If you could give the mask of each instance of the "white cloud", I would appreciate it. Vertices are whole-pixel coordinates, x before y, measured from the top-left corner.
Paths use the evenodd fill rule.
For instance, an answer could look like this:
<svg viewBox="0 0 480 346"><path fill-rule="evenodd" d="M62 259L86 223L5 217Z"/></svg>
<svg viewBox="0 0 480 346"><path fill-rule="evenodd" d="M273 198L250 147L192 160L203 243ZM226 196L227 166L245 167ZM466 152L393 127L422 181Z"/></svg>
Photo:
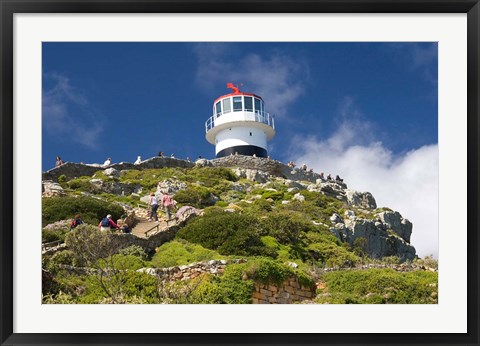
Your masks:
<svg viewBox="0 0 480 346"><path fill-rule="evenodd" d="M53 73L49 74L45 74L44 78L52 85L42 91L42 106L43 128L50 135L60 139L60 140L66 136L70 139L87 147L94 148L97 144L99 136L103 131L102 122L102 118L97 112L93 112L85 95L78 89L72 86L68 78L59 74ZM77 110L76 114L80 113L82 117L74 116L72 110Z"/></svg>
<svg viewBox="0 0 480 346"><path fill-rule="evenodd" d="M197 75L197 82L203 87L212 90L214 86L225 85L228 81L237 84L243 83L245 91L256 93L266 100L267 111L279 117L286 115L287 109L304 91L304 84L308 76L308 66L303 62L292 58L278 51L272 53L267 57L263 57L257 54L249 53L238 59L231 60L228 54L233 47L227 43L200 43L195 46L194 50L198 58Z"/></svg>
<svg viewBox="0 0 480 346"><path fill-rule="evenodd" d="M374 196L379 207L386 206L398 211L413 223L413 230L411 242L420 257L432 254L438 259L438 144L427 145L396 156L380 142L371 139L370 124L357 120L351 122L345 121L341 123L337 131L328 138L324 139L313 137L294 137L290 146L295 149L295 153L290 153L290 157L298 164L305 163L316 171L340 175L351 189L371 192Z"/></svg>

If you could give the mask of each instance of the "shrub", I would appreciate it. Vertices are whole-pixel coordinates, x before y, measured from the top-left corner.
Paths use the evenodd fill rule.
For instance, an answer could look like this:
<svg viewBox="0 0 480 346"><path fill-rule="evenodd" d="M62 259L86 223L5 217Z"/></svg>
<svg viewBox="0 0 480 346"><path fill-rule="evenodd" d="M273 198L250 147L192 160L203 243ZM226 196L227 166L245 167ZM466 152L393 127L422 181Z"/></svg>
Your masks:
<svg viewBox="0 0 480 346"><path fill-rule="evenodd" d="M118 246L115 241L110 235L103 233L95 226L84 224L78 226L72 231L67 234L65 238L65 242L68 248L73 251L78 262L82 265L91 264L95 262L100 258L104 258L114 254L118 251Z"/></svg>
<svg viewBox="0 0 480 346"><path fill-rule="evenodd" d="M178 239L164 244L155 250L156 252L151 261L151 265L154 267L169 267L187 264L215 259L220 259L225 258L215 251L207 249L197 244L191 244L184 240Z"/></svg>
<svg viewBox="0 0 480 346"><path fill-rule="evenodd" d="M159 181L167 179L171 179L173 177L181 181L185 181L187 176L185 169L177 168L163 168L161 169L130 170L122 171L120 177L120 182L140 184L143 188L147 190L151 190L156 188Z"/></svg>
<svg viewBox="0 0 480 346"><path fill-rule="evenodd" d="M228 206L228 203L224 201L218 200L220 201L217 201L215 205L219 207L220 207L224 208Z"/></svg>
<svg viewBox="0 0 480 346"><path fill-rule="evenodd" d="M142 260L147 260L148 256L148 255L145 251L145 249L140 246L136 245L131 245L131 246L124 248L119 251L119 254L129 256L133 256L138 258Z"/></svg>
<svg viewBox="0 0 480 346"><path fill-rule="evenodd" d="M217 250L220 254L227 255L238 255L243 256L264 254L265 248L260 240L260 235L257 226L258 222L256 218L250 215L225 212L223 211L212 210L211 212L205 214L203 217L194 219L178 232L177 236L190 242L199 244L208 249Z"/></svg>
<svg viewBox="0 0 480 346"><path fill-rule="evenodd" d="M57 253L53 254L48 262L48 268L51 269L59 265L66 265L75 266L78 264L76 260L76 257L73 251L69 250L62 250L64 251L55 252Z"/></svg>
<svg viewBox="0 0 480 346"><path fill-rule="evenodd" d="M300 242L307 232L315 230L315 226L310 222L305 219L304 215L296 212L288 211L274 211L269 214L268 217L261 220L261 225L265 234L272 236L281 244L295 244Z"/></svg>
<svg viewBox="0 0 480 346"><path fill-rule="evenodd" d="M197 208L201 209L215 204L215 200L212 198L210 190L207 188L199 186L190 186L185 189L177 192L175 195L175 200L179 203L183 205L188 205Z"/></svg>
<svg viewBox="0 0 480 346"><path fill-rule="evenodd" d="M58 183L61 184L65 183L67 181L67 177L63 174L61 175L57 178Z"/></svg>
<svg viewBox="0 0 480 346"><path fill-rule="evenodd" d="M66 233L68 232L68 228L66 227L63 229L45 229L47 228L42 229L42 242L48 243L56 241L59 241L64 242Z"/></svg>
<svg viewBox="0 0 480 346"><path fill-rule="evenodd" d="M322 278L326 284L328 293L332 294L330 298L322 298L322 302L349 303L353 302L358 303L384 303L407 304L433 304L437 303L437 291L438 273L422 271L406 272L397 272L391 269L368 269L370 270L353 271L344 271L330 272L323 275Z"/></svg>
<svg viewBox="0 0 480 346"><path fill-rule="evenodd" d="M204 276L199 280L201 280L197 287L193 291L191 294L189 303L196 304L225 304L226 293L224 289L219 285L220 281L217 277L209 276Z"/></svg>
<svg viewBox="0 0 480 346"><path fill-rule="evenodd" d="M258 258L242 264L236 264L227 266L223 277L233 279L246 281L251 280L258 283L279 285L291 277L296 276L302 287L312 287L314 284L314 280L307 274L301 270L293 268L280 262L266 258ZM248 280L244 280L246 275Z"/></svg>
<svg viewBox="0 0 480 346"><path fill-rule="evenodd" d="M113 303L126 303L139 301L143 303L159 303L157 285L157 279L153 276L143 273L132 271L126 271L103 277L101 281L97 276L90 276L86 278L86 288L85 292L79 299L79 303L90 304L95 304L108 302Z"/></svg>
<svg viewBox="0 0 480 346"><path fill-rule="evenodd" d="M234 172L230 169L222 167L196 167L189 170L188 173L188 180L192 182L198 181L202 182L205 186L209 187L213 187L218 184L223 180L234 182L238 181L238 178Z"/></svg>
<svg viewBox="0 0 480 346"><path fill-rule="evenodd" d="M102 268L111 268L117 270L137 270L145 266L143 260L136 256L119 254L115 254L106 258L101 258L97 260L97 267Z"/></svg>
<svg viewBox="0 0 480 346"><path fill-rule="evenodd" d="M280 191L272 191L268 190L262 193L262 198L267 199L271 198L272 199L275 201L283 199L284 193Z"/></svg>
<svg viewBox="0 0 480 346"><path fill-rule="evenodd" d="M111 214L114 219L118 219L123 213L123 208L117 204L107 203L91 197L53 197L42 199L42 225L44 226L59 220L71 219L76 214L80 214L85 223L96 224L104 217L108 214Z"/></svg>
<svg viewBox="0 0 480 346"><path fill-rule="evenodd" d="M90 182L90 177L84 176L86 177L81 177L73 179L68 182L68 187L75 190L89 192L93 192L94 190L93 186Z"/></svg>
<svg viewBox="0 0 480 346"><path fill-rule="evenodd" d="M332 242L323 242L319 243L315 243L308 245L307 249L315 260L327 265L329 267L350 267L355 265L361 262L360 258L356 255L349 251L343 247L336 244Z"/></svg>
<svg viewBox="0 0 480 346"><path fill-rule="evenodd" d="M278 285L282 283L286 280L294 275L293 269L283 264L277 262L273 260L261 258L250 262L246 264L245 272L249 278L253 280L264 284L268 284L272 283Z"/></svg>

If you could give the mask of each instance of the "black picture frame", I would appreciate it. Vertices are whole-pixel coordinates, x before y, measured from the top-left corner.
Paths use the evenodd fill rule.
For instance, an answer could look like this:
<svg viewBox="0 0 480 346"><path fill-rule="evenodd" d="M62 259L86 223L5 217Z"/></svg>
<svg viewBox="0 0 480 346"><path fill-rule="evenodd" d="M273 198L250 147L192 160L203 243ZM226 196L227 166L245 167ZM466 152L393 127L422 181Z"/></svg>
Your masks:
<svg viewBox="0 0 480 346"><path fill-rule="evenodd" d="M392 344L399 345L478 345L479 305L479 261L478 250L480 246L478 234L479 210L478 206L479 186L479 153L480 55L480 29L479 25L480 11L479 0L305 0L298 1L290 0L212 0L208 1L176 0L140 0L100 1L32 0L28 1L0 0L1 36L1 78L0 82L1 126L0 186L1 197L0 220L2 226L0 232L1 251L0 256L1 265L0 308L1 313L0 340L2 345L160 345L230 344L241 345L291 344L354 345ZM467 134L468 152L468 250L468 286L467 334L434 334L430 333L414 334L334 334L330 333L286 334L225 334L221 333L187 334L65 334L61 333L39 334L13 333L13 227L13 184L15 177L13 170L13 37L14 33L13 18L15 13L225 13L245 12L246 2L250 13L467 13L468 71L468 127Z"/></svg>

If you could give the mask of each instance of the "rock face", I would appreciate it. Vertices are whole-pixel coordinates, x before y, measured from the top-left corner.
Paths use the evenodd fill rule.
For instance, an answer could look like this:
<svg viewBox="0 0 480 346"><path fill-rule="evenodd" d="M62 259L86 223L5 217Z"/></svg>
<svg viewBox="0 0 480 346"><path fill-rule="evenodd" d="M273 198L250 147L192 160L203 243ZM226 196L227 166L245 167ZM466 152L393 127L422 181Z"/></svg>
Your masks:
<svg viewBox="0 0 480 346"><path fill-rule="evenodd" d="M412 231L412 227L413 227L412 223L408 220L403 218L400 213L395 211L396 212L383 212L377 215L380 219L385 225L387 228L392 230L400 237L407 242L410 242L410 238Z"/></svg>
<svg viewBox="0 0 480 346"><path fill-rule="evenodd" d="M342 221L338 215L334 214L330 219L333 225L330 230L337 238L344 242L348 242L353 247L360 247L371 257L376 258L380 258L388 256L398 256L402 261L409 260L414 260L416 251L414 247L410 245L410 236L412 228L412 224L407 220L402 218L398 212L385 212L378 214L378 220L369 220L353 217L349 214L349 218ZM391 221L391 223L385 222L385 219Z"/></svg>

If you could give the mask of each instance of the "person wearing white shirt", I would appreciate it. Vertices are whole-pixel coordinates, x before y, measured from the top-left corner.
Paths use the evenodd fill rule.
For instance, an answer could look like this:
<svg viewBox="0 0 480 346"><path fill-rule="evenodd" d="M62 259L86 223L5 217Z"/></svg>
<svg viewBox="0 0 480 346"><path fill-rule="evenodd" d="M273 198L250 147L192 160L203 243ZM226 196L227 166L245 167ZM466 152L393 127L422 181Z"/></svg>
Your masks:
<svg viewBox="0 0 480 346"><path fill-rule="evenodd" d="M111 158L107 158L107 159L103 164L102 166L105 167L110 165L111 163Z"/></svg>

